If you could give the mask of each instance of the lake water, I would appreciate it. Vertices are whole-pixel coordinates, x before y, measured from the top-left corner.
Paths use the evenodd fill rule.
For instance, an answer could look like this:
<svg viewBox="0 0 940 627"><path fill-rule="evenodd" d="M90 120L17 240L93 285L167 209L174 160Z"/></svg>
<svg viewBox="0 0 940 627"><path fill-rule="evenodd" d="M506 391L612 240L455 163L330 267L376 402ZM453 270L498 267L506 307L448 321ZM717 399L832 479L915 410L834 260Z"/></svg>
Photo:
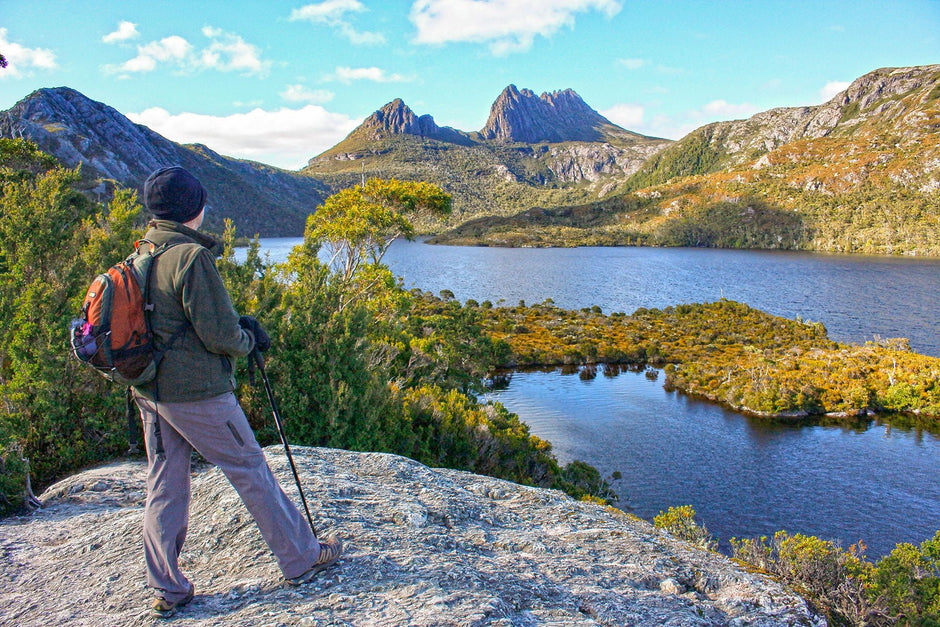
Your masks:
<svg viewBox="0 0 940 627"><path fill-rule="evenodd" d="M889 552L897 542L919 543L940 530L940 437L881 425L865 429L787 426L751 419L662 389L662 383L633 373L587 380L555 372L516 373L507 389L489 394L523 419L535 434L550 441L561 463L581 458L608 475L618 470L623 478L613 483L622 508L648 519L671 505L693 504L701 521L726 544L730 537L756 537L784 529L841 541L844 546L864 539L873 558ZM461 300L532 304L551 298L558 306L573 309L597 305L607 313L729 298L780 316L824 322L832 339L859 343L880 337L907 337L916 351L940 357L940 260L829 255L806 253L696 249L618 248L518 249L430 246L418 242L397 241L384 260L406 285L437 293L447 288ZM263 249L280 261L299 239L262 239Z"/></svg>

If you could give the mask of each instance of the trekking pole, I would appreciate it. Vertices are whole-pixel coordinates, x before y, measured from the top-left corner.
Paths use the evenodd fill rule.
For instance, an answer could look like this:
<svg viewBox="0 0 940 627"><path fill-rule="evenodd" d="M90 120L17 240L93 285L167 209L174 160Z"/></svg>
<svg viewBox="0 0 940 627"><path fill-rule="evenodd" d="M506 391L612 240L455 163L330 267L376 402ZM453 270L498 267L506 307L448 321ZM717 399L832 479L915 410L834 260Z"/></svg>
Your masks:
<svg viewBox="0 0 940 627"><path fill-rule="evenodd" d="M265 371L263 357L260 351L255 348L250 355L250 365L252 360L260 372L264 387L267 394L276 426L278 432L286 453L304 508L311 530L316 538L316 531L293 459L285 433L282 424L274 395L268 378Z"/></svg>

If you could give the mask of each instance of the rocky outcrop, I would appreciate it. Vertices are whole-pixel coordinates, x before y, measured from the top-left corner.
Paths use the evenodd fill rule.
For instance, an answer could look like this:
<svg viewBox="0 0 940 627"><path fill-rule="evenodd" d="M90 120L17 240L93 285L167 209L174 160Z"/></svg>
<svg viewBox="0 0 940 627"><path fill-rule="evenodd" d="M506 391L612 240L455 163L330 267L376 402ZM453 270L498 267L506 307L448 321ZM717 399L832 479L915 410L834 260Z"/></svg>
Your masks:
<svg viewBox="0 0 940 627"><path fill-rule="evenodd" d="M937 89L940 84L940 65L879 69L854 80L847 89L821 105L773 109L756 114L749 119L714 123L698 129L672 147L672 151L686 150L688 145L704 141L713 149L722 154L721 167L741 164L793 142L833 136L849 136L864 130L875 132L886 129L911 141L937 132L936 118L938 107Z"/></svg>
<svg viewBox="0 0 940 627"><path fill-rule="evenodd" d="M649 157L663 149L664 145L659 143L642 144L625 148L606 143L577 143L550 147L549 154L548 167L558 181L576 183L583 181L595 182L606 179L613 175L622 175L626 177L639 170Z"/></svg>
<svg viewBox="0 0 940 627"><path fill-rule="evenodd" d="M480 132L482 139L511 143L515 142L530 143L578 141L587 142L602 142L607 140L603 128L615 126L586 104L577 93L570 89L548 93L537 96L529 89L520 90L514 85L509 85L499 96L493 104L486 124Z"/></svg>
<svg viewBox="0 0 940 627"><path fill-rule="evenodd" d="M376 140L390 135L407 134L456 144L469 145L473 143L467 135L448 127L441 127L436 124L431 115L418 116L400 99L395 99L372 114L358 127L350 134Z"/></svg>
<svg viewBox="0 0 940 627"><path fill-rule="evenodd" d="M340 533L348 547L340 563L308 587L286 588L255 526L225 479L217 469L199 468L194 475L190 530L181 563L196 585L197 596L175 619L194 626L314 625L679 625L824 625L797 596L767 578L744 571L725 557L690 547L642 522L598 505L576 502L562 494L451 470L432 469L398 456L295 447L295 459L320 530ZM46 507L29 516L0 521L0 623L25 627L77 624L93 627L153 624L145 615L148 602L140 538L145 468L140 462L125 462L90 470L56 484L42 495ZM267 448L269 462L291 495L294 491L286 459L278 448Z"/></svg>
<svg viewBox="0 0 940 627"><path fill-rule="evenodd" d="M156 169L169 165L181 165L191 170L206 186L209 193L207 225L220 233L224 217L232 219L241 235L253 236L256 232L266 236L297 235L303 232L306 218L325 197L326 188L316 180L258 163L225 157L201 145L179 145L165 138L144 126L135 124L112 107L88 98L74 89L61 87L35 91L7 111L0 112L0 137L29 139L68 167L80 166L87 185L106 195L115 185L140 190L147 176Z"/></svg>

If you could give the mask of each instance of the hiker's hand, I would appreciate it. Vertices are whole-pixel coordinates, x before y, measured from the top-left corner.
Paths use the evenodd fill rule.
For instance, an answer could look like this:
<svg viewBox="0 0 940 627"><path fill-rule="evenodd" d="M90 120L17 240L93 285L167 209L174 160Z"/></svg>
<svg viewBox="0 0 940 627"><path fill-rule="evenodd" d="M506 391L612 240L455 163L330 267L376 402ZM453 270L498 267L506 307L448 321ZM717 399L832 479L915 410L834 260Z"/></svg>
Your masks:
<svg viewBox="0 0 940 627"><path fill-rule="evenodd" d="M269 336L261 326L257 319L251 316L241 316L239 320L239 325L243 328L251 332L255 340L255 346L259 351L264 352L270 348L271 344Z"/></svg>

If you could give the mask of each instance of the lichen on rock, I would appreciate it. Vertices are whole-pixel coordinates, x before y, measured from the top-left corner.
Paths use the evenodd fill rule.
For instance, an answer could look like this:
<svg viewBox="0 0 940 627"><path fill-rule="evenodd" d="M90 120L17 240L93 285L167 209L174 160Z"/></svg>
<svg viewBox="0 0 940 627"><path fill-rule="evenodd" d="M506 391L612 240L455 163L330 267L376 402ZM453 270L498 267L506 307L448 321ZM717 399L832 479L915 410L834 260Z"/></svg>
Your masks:
<svg viewBox="0 0 940 627"><path fill-rule="evenodd" d="M194 468L190 531L180 562L196 586L196 598L177 615L185 625L504 625L825 625L800 598L764 576L745 572L726 557L692 547L648 525L602 506L574 501L560 492L527 487L464 472L429 468L400 456L294 446L294 456L319 532L336 532L347 546L342 560L313 583L299 588L287 587L250 516L220 471L207 466ZM42 495L45 507L29 516L0 520L0 623L24 627L75 624L97 626L150 624L141 537L146 468L140 461L117 463L80 473L51 487ZM282 450L270 446L265 454L289 495L296 492Z"/></svg>

